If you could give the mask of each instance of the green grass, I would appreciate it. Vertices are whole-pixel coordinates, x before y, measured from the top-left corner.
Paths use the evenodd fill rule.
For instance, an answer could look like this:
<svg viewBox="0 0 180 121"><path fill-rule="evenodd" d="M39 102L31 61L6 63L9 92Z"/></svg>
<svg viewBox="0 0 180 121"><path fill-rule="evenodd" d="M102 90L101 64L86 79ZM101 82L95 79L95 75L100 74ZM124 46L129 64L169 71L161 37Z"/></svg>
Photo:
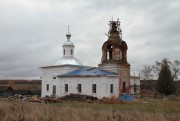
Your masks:
<svg viewBox="0 0 180 121"><path fill-rule="evenodd" d="M140 102L124 102L120 104L105 104L95 103L91 103L75 101L65 101L62 103L55 103L51 105L64 106L68 106L76 108L83 108L100 109L108 109L125 110L133 110L147 112L158 112L175 113L180 113L180 100L179 102L175 101L167 101L155 100L151 100L146 103Z"/></svg>
<svg viewBox="0 0 180 121"><path fill-rule="evenodd" d="M125 110L132 110L136 111L151 112L158 112L175 113L180 113L180 101L178 100L173 101L169 100L164 101L160 100L148 100L150 101L145 101L148 103L143 103L143 101L125 102L120 103L122 104L105 104L97 102L91 103L84 102L78 101L64 101L61 103L51 103L48 105L53 105L63 107L70 106L68 107L79 108L87 108L100 110L104 109L108 109ZM5 103L10 104L14 102L6 98L0 98L0 103L7 104Z"/></svg>
<svg viewBox="0 0 180 121"><path fill-rule="evenodd" d="M15 101L11 101L8 99L0 99L0 121L153 121L167 121L179 121L180 119L180 102L176 100L177 101L173 101L169 100L168 101L154 100L147 101L147 103L142 103L143 101L130 102L126 102L119 104L101 104L98 102L91 103L75 101L64 101L61 103L51 103L47 104L41 103L34 103L16 100Z"/></svg>

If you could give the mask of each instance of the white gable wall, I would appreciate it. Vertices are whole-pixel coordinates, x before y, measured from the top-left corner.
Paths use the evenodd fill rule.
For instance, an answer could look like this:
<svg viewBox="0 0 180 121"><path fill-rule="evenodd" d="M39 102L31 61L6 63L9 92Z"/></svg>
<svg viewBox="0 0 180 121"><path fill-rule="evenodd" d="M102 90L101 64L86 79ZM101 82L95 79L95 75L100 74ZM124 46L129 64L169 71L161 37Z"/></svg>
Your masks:
<svg viewBox="0 0 180 121"><path fill-rule="evenodd" d="M59 67L57 66L55 67L41 68L42 78L41 76L42 80L41 95L43 97L47 95L51 95L52 94L51 89L52 91L52 85L56 85L57 83L54 78L54 77L58 75L67 73L71 71L73 71L80 68L80 66L72 66L66 65L68 66L59 66ZM46 85L49 84L49 90L51 91L47 91L46 89Z"/></svg>

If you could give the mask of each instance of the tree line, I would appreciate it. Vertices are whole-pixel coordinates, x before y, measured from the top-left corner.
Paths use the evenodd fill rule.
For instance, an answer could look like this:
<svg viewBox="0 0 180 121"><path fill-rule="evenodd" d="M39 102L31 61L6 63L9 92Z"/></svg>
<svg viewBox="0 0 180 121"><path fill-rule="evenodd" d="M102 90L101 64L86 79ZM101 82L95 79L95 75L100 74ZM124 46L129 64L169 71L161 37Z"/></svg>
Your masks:
<svg viewBox="0 0 180 121"><path fill-rule="evenodd" d="M174 83L174 80L178 80L178 79L180 75L180 61L178 60L176 60L172 61L166 58L161 61L155 61L155 64L151 65L144 65L144 67L142 71L142 75L144 80L151 80L155 79L157 80L156 87L157 91L158 91L162 94L169 95L175 92L176 90Z"/></svg>

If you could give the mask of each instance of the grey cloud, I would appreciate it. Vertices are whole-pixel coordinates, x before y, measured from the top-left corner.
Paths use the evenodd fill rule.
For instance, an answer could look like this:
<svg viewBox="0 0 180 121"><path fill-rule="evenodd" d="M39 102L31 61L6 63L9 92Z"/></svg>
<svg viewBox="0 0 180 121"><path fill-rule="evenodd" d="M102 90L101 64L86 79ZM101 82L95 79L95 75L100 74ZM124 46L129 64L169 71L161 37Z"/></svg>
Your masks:
<svg viewBox="0 0 180 121"><path fill-rule="evenodd" d="M180 19L179 15L180 11L179 9L180 3L179 1L169 1L159 0L155 2L152 0L143 1L145 0L136 1L132 0L93 0L89 1L85 0L78 0L76 1L72 0L66 1L52 0L33 0L29 2L21 0L16 1L2 0L0 2L0 48L0 78L20 78L39 77L40 73L37 67L53 64L56 60L62 56L62 44L66 39L65 35L67 31L67 26L70 25L70 31L72 35L71 39L75 45L75 56L85 65L97 66L100 62L101 58L101 50L102 44L107 40L107 36L103 33L108 33L108 22L112 17L120 19L123 33L123 40L127 42L129 48L128 51L128 59L131 66L131 70L139 72L145 64L151 64L155 61L165 57L172 59L180 59L178 55L180 51L179 47L180 43L179 41L180 25L179 23Z"/></svg>

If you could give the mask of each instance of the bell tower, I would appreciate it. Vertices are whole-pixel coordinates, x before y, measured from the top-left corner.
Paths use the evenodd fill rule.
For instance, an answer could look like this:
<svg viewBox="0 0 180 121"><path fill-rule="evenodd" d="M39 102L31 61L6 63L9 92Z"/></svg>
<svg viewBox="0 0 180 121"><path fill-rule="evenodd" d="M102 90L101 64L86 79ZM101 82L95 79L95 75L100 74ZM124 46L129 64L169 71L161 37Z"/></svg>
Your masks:
<svg viewBox="0 0 180 121"><path fill-rule="evenodd" d="M106 34L108 37L107 41L103 44L102 49L102 55L101 62L98 66L103 70L114 72L118 73L119 83L119 95L121 95L123 93L129 93L130 83L130 65L127 61L127 51L128 47L125 41L122 40L122 31L120 27L120 23L119 20L115 21L111 20L113 21L109 21L109 30L108 34Z"/></svg>

